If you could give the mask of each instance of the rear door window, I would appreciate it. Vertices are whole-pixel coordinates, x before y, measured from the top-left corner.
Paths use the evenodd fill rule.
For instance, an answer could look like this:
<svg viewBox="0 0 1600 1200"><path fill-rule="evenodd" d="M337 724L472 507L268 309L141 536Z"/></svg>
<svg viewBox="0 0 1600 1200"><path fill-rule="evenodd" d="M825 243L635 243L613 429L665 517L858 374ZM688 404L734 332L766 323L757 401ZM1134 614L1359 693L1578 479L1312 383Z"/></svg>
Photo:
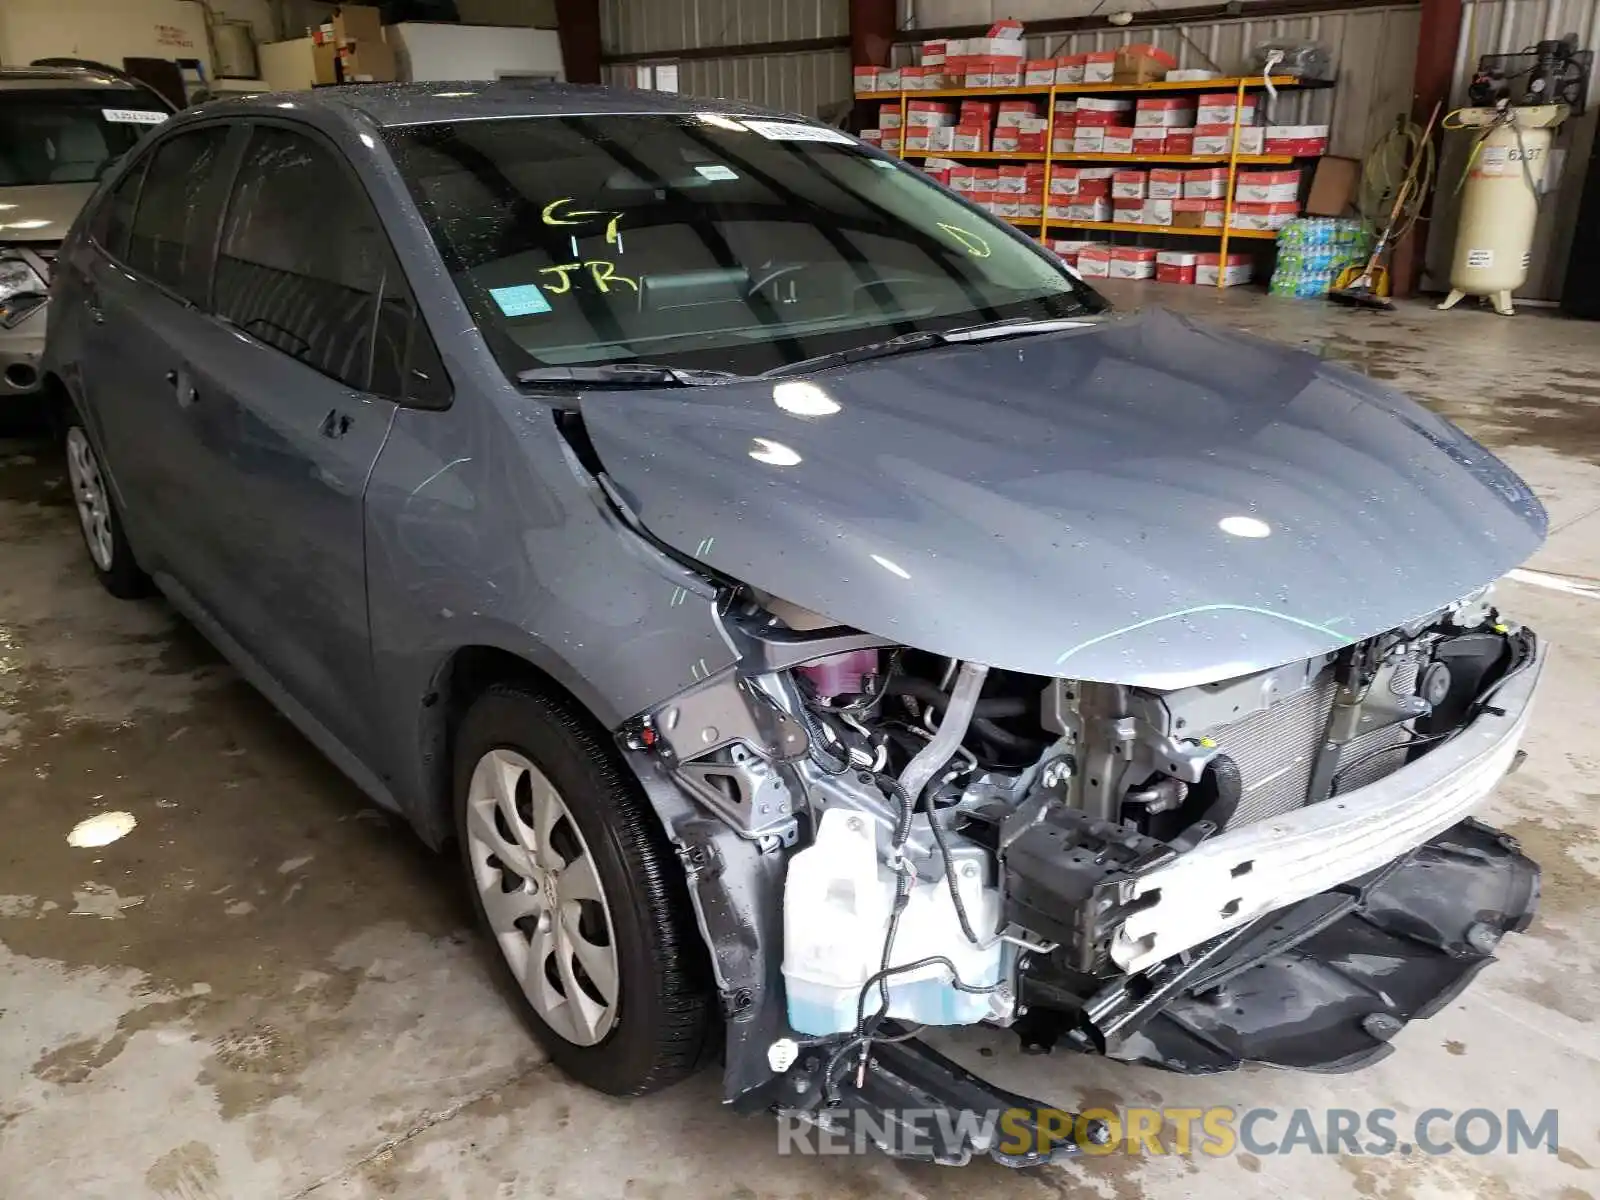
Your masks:
<svg viewBox="0 0 1600 1200"><path fill-rule="evenodd" d="M221 188L214 186L229 128L217 125L180 133L156 147L145 174L125 256L127 265L192 303L204 305Z"/></svg>
<svg viewBox="0 0 1600 1200"><path fill-rule="evenodd" d="M427 336L419 327L414 300L398 268L374 208L335 151L313 138L284 127L260 124L251 134L223 223L215 276L213 307L216 314L262 342L351 387L399 399L407 393L411 359L422 360L413 343Z"/></svg>

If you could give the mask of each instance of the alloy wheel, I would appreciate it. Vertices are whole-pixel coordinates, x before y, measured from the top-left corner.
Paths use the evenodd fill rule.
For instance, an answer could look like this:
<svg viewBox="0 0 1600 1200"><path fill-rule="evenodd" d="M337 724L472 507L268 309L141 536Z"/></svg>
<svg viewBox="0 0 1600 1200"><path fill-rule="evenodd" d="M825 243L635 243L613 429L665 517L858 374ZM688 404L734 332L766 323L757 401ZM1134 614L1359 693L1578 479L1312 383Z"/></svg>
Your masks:
<svg viewBox="0 0 1600 1200"><path fill-rule="evenodd" d="M69 479L86 543L95 565L103 572L110 572L113 563L114 545L109 502L96 456L82 428L75 425L68 430L65 438Z"/></svg>
<svg viewBox="0 0 1600 1200"><path fill-rule="evenodd" d="M603 1040L615 1025L618 1009L618 962L611 912L593 858L578 827L559 792L528 758L513 750L504 747L486 752L476 764L468 789L466 823L474 885L499 946L530 1005L555 1033L578 1046L592 1046Z"/></svg>

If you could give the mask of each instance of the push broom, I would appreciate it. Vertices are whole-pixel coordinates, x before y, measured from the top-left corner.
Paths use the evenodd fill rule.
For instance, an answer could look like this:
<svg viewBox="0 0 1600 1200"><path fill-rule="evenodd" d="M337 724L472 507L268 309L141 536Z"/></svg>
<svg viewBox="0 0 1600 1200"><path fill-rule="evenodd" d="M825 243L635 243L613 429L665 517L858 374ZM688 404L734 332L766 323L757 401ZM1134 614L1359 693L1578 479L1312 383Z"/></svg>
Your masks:
<svg viewBox="0 0 1600 1200"><path fill-rule="evenodd" d="M1423 151L1428 145L1441 105L1436 103L1400 187L1397 191L1387 222L1366 264L1352 280L1341 279L1338 286L1328 292L1328 297L1332 302L1346 306L1390 310L1394 308L1393 302L1380 292L1388 289L1378 281L1387 282L1387 271L1379 264L1385 253L1402 232L1399 218L1416 184L1420 167L1427 156Z"/></svg>

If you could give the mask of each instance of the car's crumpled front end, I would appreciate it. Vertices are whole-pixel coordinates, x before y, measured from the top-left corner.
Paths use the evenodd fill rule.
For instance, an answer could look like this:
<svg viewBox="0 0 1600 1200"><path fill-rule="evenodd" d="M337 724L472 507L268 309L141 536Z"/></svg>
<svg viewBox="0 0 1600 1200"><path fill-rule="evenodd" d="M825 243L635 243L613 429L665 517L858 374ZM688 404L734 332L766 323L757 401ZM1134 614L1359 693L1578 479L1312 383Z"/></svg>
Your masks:
<svg viewBox="0 0 1600 1200"><path fill-rule="evenodd" d="M1187 1072L1221 1071L1249 1061L1317 1070L1348 1070L1384 1054L1394 1033L1448 1001L1491 956L1502 935L1525 928L1538 898L1538 869L1512 843L1468 815L1514 763L1544 657L1535 635L1503 619L1488 590L1338 652L1224 681L1168 691L992 670L833 627L774 598L746 594L726 618L750 671L707 680L630 726L627 737L698 803L767 855L783 860L781 988L770 991L763 1053L773 1079L752 1091L762 1101L821 1118L839 1104L888 1110L1021 1104L896 1039L909 1027L986 1023L1013 1027L1030 1050L1060 1045ZM942 1158L987 1148L946 1146ZM731 1022L755 1016L732 1002Z"/></svg>
<svg viewBox="0 0 1600 1200"><path fill-rule="evenodd" d="M1195 1073L1259 1062L1321 1070L1350 1069L1381 1055L1402 1025L1445 1004L1535 908L1538 868L1469 814L1514 762L1544 657L1539 641L1499 612L1489 586L1543 540L1545 513L1520 479L1459 430L1378 384L1288 349L1153 312L993 346L935 350L816 377L584 397L585 448L625 521L721 589L720 615L734 659L632 720L621 733L684 861L728 1018L727 1097L821 1121L841 1106L875 1114L1028 1108L905 1036L917 1028L986 1023L1015 1028L1024 1048L1068 1047ZM1022 1164L1073 1151L1086 1129L1018 1153L951 1119L931 1156L953 1162L981 1152Z"/></svg>

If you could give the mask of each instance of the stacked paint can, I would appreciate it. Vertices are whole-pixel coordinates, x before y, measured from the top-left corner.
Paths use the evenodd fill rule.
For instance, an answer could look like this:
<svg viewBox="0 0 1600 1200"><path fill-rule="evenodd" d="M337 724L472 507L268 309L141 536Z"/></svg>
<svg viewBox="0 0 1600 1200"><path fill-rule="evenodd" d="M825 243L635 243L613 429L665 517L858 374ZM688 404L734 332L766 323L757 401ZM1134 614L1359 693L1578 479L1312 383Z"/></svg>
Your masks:
<svg viewBox="0 0 1600 1200"><path fill-rule="evenodd" d="M1371 251L1371 232L1362 221L1355 219L1316 217L1293 220L1280 231L1277 240L1277 260L1269 291L1274 295L1302 298L1320 298L1326 296L1341 271L1364 260Z"/></svg>

